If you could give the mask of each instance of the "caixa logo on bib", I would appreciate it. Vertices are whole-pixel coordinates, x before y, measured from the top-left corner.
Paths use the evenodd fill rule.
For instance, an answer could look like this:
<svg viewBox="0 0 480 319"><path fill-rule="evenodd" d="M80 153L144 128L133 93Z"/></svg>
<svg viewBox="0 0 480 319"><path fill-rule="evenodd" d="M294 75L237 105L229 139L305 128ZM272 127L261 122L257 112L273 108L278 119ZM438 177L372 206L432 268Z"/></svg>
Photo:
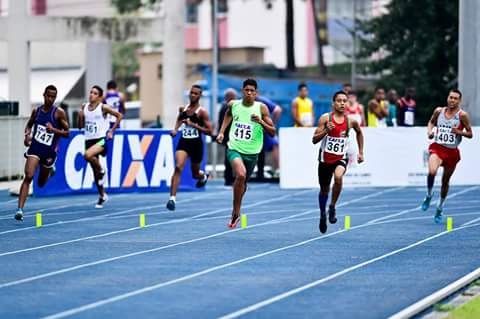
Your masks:
<svg viewBox="0 0 480 319"><path fill-rule="evenodd" d="M107 192L133 192L168 191L170 186L170 179L175 167L174 154L176 141L170 136L166 130L139 130L137 131L117 131L113 140L107 141L107 157L100 157L102 165L107 171L104 182ZM49 195L92 192L96 191L92 170L83 157L85 149L85 142L84 135L74 129L68 139L61 139L57 163L57 172L43 188L34 187L34 194L39 195ZM182 175L180 187L184 190L194 189L195 180L191 177L191 173L187 166Z"/></svg>

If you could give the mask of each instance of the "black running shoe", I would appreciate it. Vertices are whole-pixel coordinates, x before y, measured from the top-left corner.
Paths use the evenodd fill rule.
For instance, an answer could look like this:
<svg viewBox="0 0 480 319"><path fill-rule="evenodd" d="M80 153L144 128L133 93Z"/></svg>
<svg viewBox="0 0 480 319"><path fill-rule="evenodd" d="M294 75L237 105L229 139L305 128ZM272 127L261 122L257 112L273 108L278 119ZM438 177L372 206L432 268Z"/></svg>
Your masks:
<svg viewBox="0 0 480 319"><path fill-rule="evenodd" d="M327 229L327 219L325 215L326 214L321 214L320 219L319 225L319 229L322 234L326 233Z"/></svg>
<svg viewBox="0 0 480 319"><path fill-rule="evenodd" d="M330 205L328 211L328 217L329 221L331 224L335 224L337 221L336 214L336 210L334 206Z"/></svg>
<svg viewBox="0 0 480 319"><path fill-rule="evenodd" d="M199 188L204 187L207 182L208 182L209 174L207 174L205 173L203 178L202 178L198 180L197 179L196 187Z"/></svg>
<svg viewBox="0 0 480 319"><path fill-rule="evenodd" d="M108 197L106 193L103 196L99 197L99 198L95 206L95 208L99 209L103 208L103 204L108 200Z"/></svg>
<svg viewBox="0 0 480 319"><path fill-rule="evenodd" d="M19 221L23 221L23 210L19 208L16 212L14 216L15 220Z"/></svg>
<svg viewBox="0 0 480 319"><path fill-rule="evenodd" d="M167 209L171 211L174 211L175 209L175 201L171 199L167 202L166 207Z"/></svg>

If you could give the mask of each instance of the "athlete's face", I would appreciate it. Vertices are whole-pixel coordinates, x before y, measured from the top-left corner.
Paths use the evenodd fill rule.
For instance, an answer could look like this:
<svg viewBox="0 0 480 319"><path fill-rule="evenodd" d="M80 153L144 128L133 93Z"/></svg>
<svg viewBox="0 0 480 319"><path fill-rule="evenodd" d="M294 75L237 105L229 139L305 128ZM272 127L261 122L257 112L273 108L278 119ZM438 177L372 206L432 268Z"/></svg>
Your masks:
<svg viewBox="0 0 480 319"><path fill-rule="evenodd" d="M461 101L461 99L460 94L459 94L455 92L450 92L447 98L447 104L449 108L455 108L459 106Z"/></svg>
<svg viewBox="0 0 480 319"><path fill-rule="evenodd" d="M243 89L243 93L245 102L252 103L254 102L257 94L257 91L254 86L250 85L246 85Z"/></svg>
<svg viewBox="0 0 480 319"><path fill-rule="evenodd" d="M375 93L375 98L378 102L379 101L385 100L385 91L382 89L378 89Z"/></svg>
<svg viewBox="0 0 480 319"><path fill-rule="evenodd" d="M308 93L308 89L306 87L302 87L299 92L299 96L303 98L307 97L309 92Z"/></svg>
<svg viewBox="0 0 480 319"><path fill-rule="evenodd" d="M90 91L89 96L89 102L92 103L96 103L100 101L101 101L102 97L100 94L100 93L96 88L92 88Z"/></svg>
<svg viewBox="0 0 480 319"><path fill-rule="evenodd" d="M56 99L57 93L57 91L55 90L47 90L44 94L44 104L45 106L49 106L53 105Z"/></svg>
<svg viewBox="0 0 480 319"><path fill-rule="evenodd" d="M348 102L348 98L346 94L339 94L335 97L334 106L334 110L338 112L343 113Z"/></svg>
<svg viewBox="0 0 480 319"><path fill-rule="evenodd" d="M202 94L202 91L200 89L193 87L192 87L190 91L189 96L190 103L197 103L199 100Z"/></svg>

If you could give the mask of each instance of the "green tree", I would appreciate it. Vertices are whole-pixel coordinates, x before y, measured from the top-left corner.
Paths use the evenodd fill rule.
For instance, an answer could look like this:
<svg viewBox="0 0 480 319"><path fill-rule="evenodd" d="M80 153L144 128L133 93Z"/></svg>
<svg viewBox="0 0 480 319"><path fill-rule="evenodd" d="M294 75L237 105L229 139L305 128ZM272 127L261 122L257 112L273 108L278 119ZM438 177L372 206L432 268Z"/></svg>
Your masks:
<svg viewBox="0 0 480 319"><path fill-rule="evenodd" d="M378 74L382 77L378 83L387 88L396 88L401 95L407 86L414 86L417 91L417 124L423 125L427 123L429 116L435 106L444 105L446 101L447 91L457 85L458 43L458 0L447 1L427 0L392 0L386 7L387 13L365 22L360 22L360 29L363 34L361 42L361 54L364 58L369 57L376 57L370 65L369 74Z"/></svg>

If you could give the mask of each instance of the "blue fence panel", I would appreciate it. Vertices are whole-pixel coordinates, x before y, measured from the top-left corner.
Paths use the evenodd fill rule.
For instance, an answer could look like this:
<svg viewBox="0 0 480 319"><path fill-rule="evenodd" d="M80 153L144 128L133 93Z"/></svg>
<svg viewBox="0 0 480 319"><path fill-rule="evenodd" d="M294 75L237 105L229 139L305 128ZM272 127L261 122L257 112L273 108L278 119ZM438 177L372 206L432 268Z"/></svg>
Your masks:
<svg viewBox="0 0 480 319"><path fill-rule="evenodd" d="M142 130L118 130L112 140L107 141L107 157L101 157L104 167L107 167L107 172L105 186L107 193L136 192L168 192L170 188L170 181L175 165L174 151L179 139L180 133L173 139L169 134L170 130L150 129ZM34 189L34 195L41 196L97 192L94 183L92 169L83 158L84 150L84 136L79 130L71 130L69 138L63 138L60 142L58 156L56 164L56 173L42 189L37 184L38 173L35 178ZM189 160L182 174L179 190L184 191L198 190L195 186L196 180L192 178ZM206 150L201 168L204 169L206 160Z"/></svg>

